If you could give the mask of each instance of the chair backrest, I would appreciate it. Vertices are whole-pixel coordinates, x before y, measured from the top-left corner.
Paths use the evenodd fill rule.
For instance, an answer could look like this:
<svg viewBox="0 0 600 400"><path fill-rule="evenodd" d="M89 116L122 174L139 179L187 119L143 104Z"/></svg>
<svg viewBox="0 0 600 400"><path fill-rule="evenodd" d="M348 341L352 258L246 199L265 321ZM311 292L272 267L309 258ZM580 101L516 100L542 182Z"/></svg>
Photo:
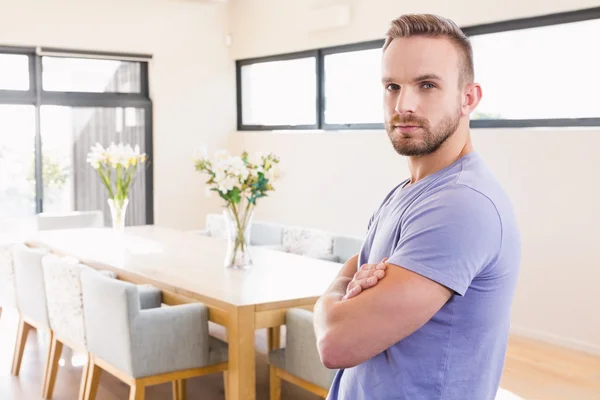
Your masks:
<svg viewBox="0 0 600 400"><path fill-rule="evenodd" d="M46 249L36 248L30 248L23 244L17 244L13 249L15 280L15 285L17 297L17 305L22 316L36 324L38 328L49 328L49 324L47 308L47 301L42 263L42 258L50 252Z"/></svg>
<svg viewBox="0 0 600 400"><path fill-rule="evenodd" d="M206 215L206 228L208 232L210 237L219 238L223 238L223 239L227 237L227 223L224 214L216 214L212 213Z"/></svg>
<svg viewBox="0 0 600 400"><path fill-rule="evenodd" d="M282 244L283 236L283 225L268 222L264 221L253 221L251 226L250 243L252 245L262 246L267 245L273 245Z"/></svg>
<svg viewBox="0 0 600 400"><path fill-rule="evenodd" d="M285 251L292 253L315 258L330 259L333 261L333 236L326 232L315 229L310 229L294 226L287 226L283 228L282 242Z"/></svg>
<svg viewBox="0 0 600 400"><path fill-rule="evenodd" d="M336 370L330 370L323 365L320 358L317 347L317 341L313 326L313 312L304 309L294 308L286 311L286 335L285 366L287 371L293 375L323 388L329 389L335 376Z"/></svg>
<svg viewBox="0 0 600 400"><path fill-rule="evenodd" d="M140 301L137 287L133 284L111 278L90 269L84 269L81 273L81 278L83 301L84 317L88 351L121 370L130 373L133 369L132 344L131 339L131 329L132 321L140 314Z"/></svg>
<svg viewBox="0 0 600 400"><path fill-rule="evenodd" d="M0 246L0 307L16 307L16 294L14 272L14 266L13 253L12 249L14 245L12 244L4 244Z"/></svg>
<svg viewBox="0 0 600 400"><path fill-rule="evenodd" d="M94 211L79 211L67 213L41 213L36 216L38 230L74 229L79 228L99 228L104 227L104 218L102 210L96 210Z"/></svg>
<svg viewBox="0 0 600 400"><path fill-rule="evenodd" d="M359 237L343 236L335 236L333 246L333 253L337 256L340 263L345 263L347 260L361 251L365 239Z"/></svg>
<svg viewBox="0 0 600 400"><path fill-rule="evenodd" d="M50 326L59 339L66 340L86 348L86 335L83 311L83 302L80 276L83 269L90 268L79 263L77 259L70 257L60 257L53 254L48 254L42 258L42 262L47 299L48 315Z"/></svg>

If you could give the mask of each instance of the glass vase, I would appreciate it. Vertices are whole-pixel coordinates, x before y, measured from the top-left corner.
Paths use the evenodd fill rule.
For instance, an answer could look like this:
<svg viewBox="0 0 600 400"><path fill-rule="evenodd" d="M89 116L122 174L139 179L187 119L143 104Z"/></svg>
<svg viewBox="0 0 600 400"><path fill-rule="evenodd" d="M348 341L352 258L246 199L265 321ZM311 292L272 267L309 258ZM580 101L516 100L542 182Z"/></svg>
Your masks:
<svg viewBox="0 0 600 400"><path fill-rule="evenodd" d="M120 234L124 234L125 225L125 221L128 203L129 201L127 197L123 199L108 199L108 202L111 214L112 222L112 227L114 231Z"/></svg>
<svg viewBox="0 0 600 400"><path fill-rule="evenodd" d="M223 212L226 223L228 244L224 262L225 267L240 269L248 268L252 266L252 261L250 251L250 236L252 220L254 210L253 205L247 204L245 205L240 203L235 207L228 207Z"/></svg>

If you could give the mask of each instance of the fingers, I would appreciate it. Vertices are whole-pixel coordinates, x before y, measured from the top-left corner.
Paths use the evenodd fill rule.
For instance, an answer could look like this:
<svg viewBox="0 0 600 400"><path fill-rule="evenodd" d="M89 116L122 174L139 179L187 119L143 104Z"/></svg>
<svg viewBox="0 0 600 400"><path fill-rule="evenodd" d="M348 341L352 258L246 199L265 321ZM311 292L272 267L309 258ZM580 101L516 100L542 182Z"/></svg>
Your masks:
<svg viewBox="0 0 600 400"><path fill-rule="evenodd" d="M388 259L386 256L380 263L374 264L363 264L360 269L361 270L381 269L386 269L387 265L385 264Z"/></svg>
<svg viewBox="0 0 600 400"><path fill-rule="evenodd" d="M357 285L352 288L353 289L348 290L346 294L343 296L342 300L346 300L356 296L362 291L362 289L361 285Z"/></svg>
<svg viewBox="0 0 600 400"><path fill-rule="evenodd" d="M354 276L351 282L348 284L347 291L342 300L345 300L356 296L364 290L369 288L377 284L379 280L385 276L386 262L389 258L385 257L380 263L374 264L364 264Z"/></svg>
<svg viewBox="0 0 600 400"><path fill-rule="evenodd" d="M364 271L364 278L356 278L351 281L347 288L346 295L341 299L343 300L354 297L360 293L365 289L375 286L381 278L383 278L385 274L383 270L373 270L369 271Z"/></svg>
<svg viewBox="0 0 600 400"><path fill-rule="evenodd" d="M382 278L385 274L385 269L370 269L366 270L361 270L356 273L355 274L353 278L353 282L361 280L367 278L371 276L375 276L378 278Z"/></svg>

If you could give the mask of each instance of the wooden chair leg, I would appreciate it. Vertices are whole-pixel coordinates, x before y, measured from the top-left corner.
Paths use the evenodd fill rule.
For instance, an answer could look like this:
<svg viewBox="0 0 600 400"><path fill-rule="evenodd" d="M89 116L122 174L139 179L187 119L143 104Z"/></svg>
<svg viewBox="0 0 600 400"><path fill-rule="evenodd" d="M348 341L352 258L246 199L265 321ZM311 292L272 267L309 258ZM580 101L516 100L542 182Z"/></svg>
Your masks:
<svg viewBox="0 0 600 400"><path fill-rule="evenodd" d="M16 342L13 356L13 360L11 372L13 376L18 376L20 369L24 351L25 345L27 341L28 334L32 327L28 324L21 318L20 318L19 322L17 338Z"/></svg>
<svg viewBox="0 0 600 400"><path fill-rule="evenodd" d="M46 393L47 388L48 384L48 372L50 363L50 359L52 354L52 348L54 335L52 329L47 332L49 333L48 338L48 345L46 355L46 360L44 366L44 370L42 386L42 394ZM38 333L40 332L38 329Z"/></svg>
<svg viewBox="0 0 600 400"><path fill-rule="evenodd" d="M93 357L90 356L91 360L87 362L89 362L88 373L85 393L84 400L95 400L100 378L102 372L101 368L96 365L93 360Z"/></svg>
<svg viewBox="0 0 600 400"><path fill-rule="evenodd" d="M184 380L176 380L172 382L173 392L173 400L185 400L186 396L186 381Z"/></svg>
<svg viewBox="0 0 600 400"><path fill-rule="evenodd" d="M173 400L180 400L180 397L179 380L174 380L176 381L172 381L172 390L173 394L172 396Z"/></svg>
<svg viewBox="0 0 600 400"><path fill-rule="evenodd" d="M270 387L270 400L281 400L281 378L279 377L275 368L269 365Z"/></svg>
<svg viewBox="0 0 600 400"><path fill-rule="evenodd" d="M48 355L47 362L45 368L45 385L42 395L44 399L51 399L52 397L59 365L59 361L62 353L63 345L52 333L50 335L51 339L51 343L48 351Z"/></svg>
<svg viewBox="0 0 600 400"><path fill-rule="evenodd" d="M145 389L144 385L137 382L137 381L131 386L130 391L130 393L129 400L144 400L145 393Z"/></svg>
<svg viewBox="0 0 600 400"><path fill-rule="evenodd" d="M180 383L180 399L182 400L186 400L186 380L181 380Z"/></svg>
<svg viewBox="0 0 600 400"><path fill-rule="evenodd" d="M92 358L90 354L88 354L87 357L87 361L82 371L81 381L80 386L80 391L78 396L78 400L84 400L85 398L85 391L87 386L88 378L88 374L89 376L91 366Z"/></svg>
<svg viewBox="0 0 600 400"><path fill-rule="evenodd" d="M225 400L228 400L229 398L228 391L229 393L229 380L228 371L224 371L223 373L224 383L224 394Z"/></svg>

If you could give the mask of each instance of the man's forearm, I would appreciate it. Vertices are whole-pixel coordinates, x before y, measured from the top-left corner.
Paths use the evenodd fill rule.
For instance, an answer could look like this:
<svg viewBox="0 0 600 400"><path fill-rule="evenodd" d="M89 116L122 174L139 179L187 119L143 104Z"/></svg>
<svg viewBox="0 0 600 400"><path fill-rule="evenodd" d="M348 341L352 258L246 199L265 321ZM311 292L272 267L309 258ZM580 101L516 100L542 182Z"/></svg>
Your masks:
<svg viewBox="0 0 600 400"><path fill-rule="evenodd" d="M326 292L321 297L316 304L314 310L314 318L315 332L318 340L326 333L329 323L329 314L332 306L336 303L340 302L342 298L346 293L346 288L351 281L358 268L358 255L356 255L347 261L334 281Z"/></svg>

